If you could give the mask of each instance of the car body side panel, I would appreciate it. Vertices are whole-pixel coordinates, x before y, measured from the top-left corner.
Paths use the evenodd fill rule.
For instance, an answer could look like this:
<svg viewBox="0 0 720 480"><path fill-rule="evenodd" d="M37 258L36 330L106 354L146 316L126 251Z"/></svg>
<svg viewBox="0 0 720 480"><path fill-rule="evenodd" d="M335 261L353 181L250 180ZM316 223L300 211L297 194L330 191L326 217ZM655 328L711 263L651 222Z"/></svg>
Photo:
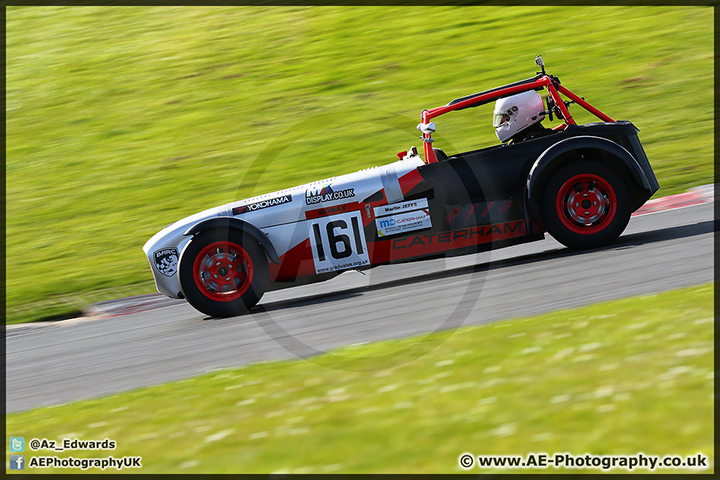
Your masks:
<svg viewBox="0 0 720 480"><path fill-rule="evenodd" d="M452 156L446 161L430 164L420 168L419 171L433 186L439 196L451 199L467 198L471 195L471 200L480 200L495 201L510 198L520 198L524 190L524 181L535 159L545 150L567 136L564 132L557 132L551 135L515 144L505 144L459 154Z"/></svg>
<svg viewBox="0 0 720 480"><path fill-rule="evenodd" d="M513 221L467 227L434 232L432 231L418 232L368 244L373 260L373 264L391 263L435 256L439 254L457 254L468 253L483 250L482 245L513 239L518 239L528 236L524 220Z"/></svg>
<svg viewBox="0 0 720 480"><path fill-rule="evenodd" d="M373 240L377 230L375 226L375 208L390 203L387 197L403 200L403 190L408 181L408 177L413 177L418 166L424 164L419 156L407 161L396 162L383 168L369 169L335 179L331 188L340 192L353 189L355 195L340 200L322 201L305 196L305 205L299 211L303 216L294 222L264 227L262 230L280 254L280 265L271 265L269 279L273 282L293 281L301 277L336 273L351 268L359 268L373 265L367 243Z"/></svg>
<svg viewBox="0 0 720 480"><path fill-rule="evenodd" d="M322 268L339 269L348 262L332 262L324 267L309 269L308 264L316 265L318 259L313 226L322 224L325 228L324 233L330 232L335 243L325 245L329 253L333 251L341 257L344 253L345 237L342 231L342 221L350 220L344 228L352 227L353 217L360 233L374 219L363 214L367 208L389 203L385 191L391 192L392 198L401 199L405 180L400 181L424 163L418 155L408 159L267 194L234 202L198 213L174 223L159 232L146 242L144 250L150 264L158 291L170 297L177 298L182 295L177 272L179 258L192 237L183 235L192 227L201 222L219 217L230 217L239 219L257 228L265 235L276 252L282 265L271 269L271 280L321 273ZM356 261L368 260L365 236L351 235L351 239L360 241L362 252ZM327 230L328 218L340 223Z"/></svg>

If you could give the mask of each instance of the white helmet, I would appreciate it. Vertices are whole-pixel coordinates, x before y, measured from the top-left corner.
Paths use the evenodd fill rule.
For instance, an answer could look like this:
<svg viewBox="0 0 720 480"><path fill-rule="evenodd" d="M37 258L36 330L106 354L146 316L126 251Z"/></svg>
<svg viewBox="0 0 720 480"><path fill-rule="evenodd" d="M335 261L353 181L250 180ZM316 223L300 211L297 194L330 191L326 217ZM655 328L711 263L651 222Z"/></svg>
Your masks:
<svg viewBox="0 0 720 480"><path fill-rule="evenodd" d="M535 91L531 90L519 94L497 100L495 106L493 120L493 125L497 136L501 142L505 142L521 131L530 126L541 121L545 115L544 105L541 96Z"/></svg>

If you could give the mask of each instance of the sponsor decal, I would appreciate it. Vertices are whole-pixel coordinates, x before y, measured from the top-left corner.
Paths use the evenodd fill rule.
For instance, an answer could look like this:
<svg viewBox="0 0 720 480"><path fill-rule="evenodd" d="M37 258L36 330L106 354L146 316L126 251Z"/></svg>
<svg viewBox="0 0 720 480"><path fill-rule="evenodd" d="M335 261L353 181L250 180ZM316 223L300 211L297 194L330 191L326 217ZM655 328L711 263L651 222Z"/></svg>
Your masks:
<svg viewBox="0 0 720 480"><path fill-rule="evenodd" d="M418 210L379 218L375 219L378 235L380 237L429 228L432 226L430 216L428 210Z"/></svg>
<svg viewBox="0 0 720 480"><path fill-rule="evenodd" d="M232 213L234 215L239 215L245 213L254 211L266 208L291 202L292 200L292 195L282 195L284 196L275 197L270 199L264 200L249 204L245 205L241 205L233 208Z"/></svg>
<svg viewBox="0 0 720 480"><path fill-rule="evenodd" d="M473 204L465 218L466 223L468 221L475 210L478 204L476 203L477 204Z"/></svg>
<svg viewBox="0 0 720 480"><path fill-rule="evenodd" d="M306 213L306 219L311 219L343 213L359 210L363 207L357 203L347 203L349 204L344 204L325 207L319 209L313 210L308 210Z"/></svg>
<svg viewBox="0 0 720 480"><path fill-rule="evenodd" d="M430 246L445 243L453 243L458 245L447 246L450 248L456 248L483 243L485 242L525 235L524 221L519 220L517 221L489 225L436 233L431 233L395 239L392 243L392 249L399 249Z"/></svg>
<svg viewBox="0 0 720 480"><path fill-rule="evenodd" d="M375 207L374 212L376 217L404 212L426 208L428 208L428 202L426 198L416 200L408 201Z"/></svg>
<svg viewBox="0 0 720 480"><path fill-rule="evenodd" d="M156 269L163 275L170 277L176 274L178 267L178 252L176 248L166 248L154 252L153 255Z"/></svg>
<svg viewBox="0 0 720 480"><path fill-rule="evenodd" d="M502 200L469 204L445 205L445 221L455 229L468 227L480 224L499 223L513 217L517 218L519 212L512 214L510 213L516 205L511 198L508 200Z"/></svg>
<svg viewBox="0 0 720 480"><path fill-rule="evenodd" d="M513 200L507 200L503 202L503 204L499 207L498 211L500 214L504 214L510 207L512 204Z"/></svg>
<svg viewBox="0 0 720 480"><path fill-rule="evenodd" d="M460 212L460 209L457 207L453 207L450 213L447 215L446 220L447 224L452 224L455 220L457 216Z"/></svg>
<svg viewBox="0 0 720 480"><path fill-rule="evenodd" d="M354 188L350 188L336 191L332 189L331 185L329 184L320 188L312 189L307 189L305 195L306 205L314 205L319 203L345 199L355 197Z"/></svg>
<svg viewBox="0 0 720 480"><path fill-rule="evenodd" d="M488 203L486 208L482 215L482 218L486 218L489 213L494 205L496 204L494 203L496 202L492 201Z"/></svg>
<svg viewBox="0 0 720 480"><path fill-rule="evenodd" d="M322 217L308 223L309 227L309 235L315 269L317 274L356 268L370 263L368 250L363 227L361 212L356 210L355 212L343 213L329 217Z"/></svg>

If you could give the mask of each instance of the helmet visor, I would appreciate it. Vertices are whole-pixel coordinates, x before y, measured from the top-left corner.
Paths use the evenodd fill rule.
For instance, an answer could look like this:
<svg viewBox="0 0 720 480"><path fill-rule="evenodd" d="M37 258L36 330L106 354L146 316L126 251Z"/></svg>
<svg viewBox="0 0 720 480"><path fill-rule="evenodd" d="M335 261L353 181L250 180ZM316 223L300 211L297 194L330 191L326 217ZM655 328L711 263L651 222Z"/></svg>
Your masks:
<svg viewBox="0 0 720 480"><path fill-rule="evenodd" d="M493 127L499 127L508 123L510 119L510 115L507 113L499 113L494 115L493 123Z"/></svg>

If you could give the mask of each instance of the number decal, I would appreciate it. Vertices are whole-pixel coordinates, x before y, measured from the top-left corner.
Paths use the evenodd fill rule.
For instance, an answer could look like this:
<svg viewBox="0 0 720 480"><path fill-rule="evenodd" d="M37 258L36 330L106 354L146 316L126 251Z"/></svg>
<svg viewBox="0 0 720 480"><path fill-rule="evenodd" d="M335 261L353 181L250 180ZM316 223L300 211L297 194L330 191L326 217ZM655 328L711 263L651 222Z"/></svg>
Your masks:
<svg viewBox="0 0 720 480"><path fill-rule="evenodd" d="M324 248L320 234L319 224L316 223L311 225L314 233L314 237L315 241L313 245L317 251L315 257L324 262L325 260Z"/></svg>
<svg viewBox="0 0 720 480"><path fill-rule="evenodd" d="M350 212L313 220L310 224L310 236L316 273L325 273L359 267L370 263L367 251L367 246L362 224L360 212Z"/></svg>
<svg viewBox="0 0 720 480"><path fill-rule="evenodd" d="M358 253L362 255L364 251L363 245L365 240L361 230L359 226L359 220L358 222L359 215L351 218L351 220L353 227L353 231L355 238L356 245L358 249Z"/></svg>
<svg viewBox="0 0 720 480"><path fill-rule="evenodd" d="M331 254L334 259L344 259L348 257L353 253L351 249L350 240L347 235L340 233L336 235L335 231L338 227L341 232L347 229L347 223L342 220L331 221L326 225L327 237L329 241ZM338 245L343 244L343 249L338 249Z"/></svg>

